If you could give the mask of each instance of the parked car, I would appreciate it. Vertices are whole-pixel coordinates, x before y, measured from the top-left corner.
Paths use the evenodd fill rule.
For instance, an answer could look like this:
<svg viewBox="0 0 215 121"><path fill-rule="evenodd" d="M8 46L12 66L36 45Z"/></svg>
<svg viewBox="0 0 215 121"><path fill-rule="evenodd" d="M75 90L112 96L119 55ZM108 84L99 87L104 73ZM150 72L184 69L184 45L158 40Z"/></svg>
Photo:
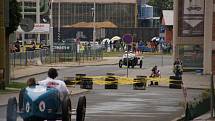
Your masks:
<svg viewBox="0 0 215 121"><path fill-rule="evenodd" d="M128 54L127 53L126 51L125 53L122 58L122 59L119 60L119 66L121 69L123 65L128 66L129 69L130 65L133 69L134 67L135 66L140 66L138 67L142 68L143 62L142 58L138 57L134 54L131 52ZM128 55L128 57L126 56ZM127 61L128 59L128 63Z"/></svg>
<svg viewBox="0 0 215 121"><path fill-rule="evenodd" d="M58 90L54 88L50 88L42 86L37 85L32 87L27 87L21 90L19 94L19 104L17 107L17 102L16 97L13 97L9 98L7 108L7 121L16 121L18 115L25 121L35 121L54 120L71 121L72 109L70 97L70 95L66 95L62 97L62 96ZM77 108L76 113L76 121L84 121L86 109L86 100L85 96L81 96L79 99Z"/></svg>

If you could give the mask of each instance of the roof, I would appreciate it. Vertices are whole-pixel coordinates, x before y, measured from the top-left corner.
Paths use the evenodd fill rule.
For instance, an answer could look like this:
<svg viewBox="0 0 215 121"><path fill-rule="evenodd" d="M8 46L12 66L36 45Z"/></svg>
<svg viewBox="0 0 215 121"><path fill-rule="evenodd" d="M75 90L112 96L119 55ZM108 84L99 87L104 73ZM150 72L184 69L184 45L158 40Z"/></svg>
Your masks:
<svg viewBox="0 0 215 121"><path fill-rule="evenodd" d="M93 22L81 22L71 25L67 25L63 27L66 27L81 28L93 28ZM113 23L109 21L104 21L106 22L95 22L95 27L98 28L117 28L117 26Z"/></svg>
<svg viewBox="0 0 215 121"><path fill-rule="evenodd" d="M95 2L98 3L137 3L136 0L95 0ZM69 3L67 2L74 3L93 3L94 1L94 0L53 0L53 2L57 2L58 4L59 1L62 2L66 2ZM36 0L16 0L19 2L23 1L30 2L36 2Z"/></svg>
<svg viewBox="0 0 215 121"><path fill-rule="evenodd" d="M95 0L96 3L137 3L137 1L135 0ZM95 1L93 0L53 0L53 2L60 2L58 1L63 2L79 3L92 3Z"/></svg>
<svg viewBox="0 0 215 121"><path fill-rule="evenodd" d="M173 10L164 10L162 11L163 15L163 23L161 24L166 25L173 25L173 17L174 13Z"/></svg>
<svg viewBox="0 0 215 121"><path fill-rule="evenodd" d="M147 4L144 4L143 7L154 7Z"/></svg>

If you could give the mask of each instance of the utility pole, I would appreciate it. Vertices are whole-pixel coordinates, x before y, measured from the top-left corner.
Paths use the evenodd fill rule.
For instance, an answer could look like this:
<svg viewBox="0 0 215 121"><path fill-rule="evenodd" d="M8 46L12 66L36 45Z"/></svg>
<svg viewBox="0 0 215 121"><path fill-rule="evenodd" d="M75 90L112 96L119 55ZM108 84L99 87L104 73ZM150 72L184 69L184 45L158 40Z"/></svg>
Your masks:
<svg viewBox="0 0 215 121"><path fill-rule="evenodd" d="M59 12L61 12L60 8L61 9L60 1L59 0L58 7L58 43L61 39L60 30L61 21L60 16L61 13Z"/></svg>
<svg viewBox="0 0 215 121"><path fill-rule="evenodd" d="M24 47L25 35L23 30L22 37L22 47L23 45L22 51L24 51ZM24 0L22 0L22 18L23 20L25 15L24 14Z"/></svg>
<svg viewBox="0 0 215 121"><path fill-rule="evenodd" d="M49 36L50 50L52 55L53 51L53 0L51 0L50 6L51 4L50 8L51 6L50 13L50 26L49 32Z"/></svg>
<svg viewBox="0 0 215 121"><path fill-rule="evenodd" d="M0 0L0 14L1 12L0 17L0 54L1 52L0 56L1 60L0 58L0 89L4 89L5 87L6 80L5 76L6 76L5 72L6 66L6 47L5 32L5 27L4 23L6 22L4 21L5 11L4 13L5 5L4 7L6 0Z"/></svg>
<svg viewBox="0 0 215 121"><path fill-rule="evenodd" d="M214 86L213 77L213 73L211 73L211 118L215 117L214 116Z"/></svg>
<svg viewBox="0 0 215 121"><path fill-rule="evenodd" d="M36 3L36 22L37 24L40 23L40 0L37 0ZM37 42L40 42L40 34L38 34L37 38Z"/></svg>
<svg viewBox="0 0 215 121"><path fill-rule="evenodd" d="M93 49L95 47L96 35L96 28L95 24L96 20L96 4L95 0L94 0L94 4L93 13Z"/></svg>

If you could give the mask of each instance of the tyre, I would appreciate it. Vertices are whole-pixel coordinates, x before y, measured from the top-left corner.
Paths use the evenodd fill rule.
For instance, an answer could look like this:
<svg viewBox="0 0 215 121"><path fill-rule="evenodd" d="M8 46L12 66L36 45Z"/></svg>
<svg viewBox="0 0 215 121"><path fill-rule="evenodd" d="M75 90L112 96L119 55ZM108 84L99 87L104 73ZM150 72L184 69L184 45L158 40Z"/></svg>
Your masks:
<svg viewBox="0 0 215 121"><path fill-rule="evenodd" d="M169 79L175 79L175 76L170 76Z"/></svg>
<svg viewBox="0 0 215 121"><path fill-rule="evenodd" d="M76 111L76 121L84 121L85 120L86 106L86 97L85 96L81 96L78 101L78 103Z"/></svg>
<svg viewBox="0 0 215 121"><path fill-rule="evenodd" d="M17 101L15 97L12 97L8 99L7 112L7 121L16 121L17 119Z"/></svg>
<svg viewBox="0 0 215 121"><path fill-rule="evenodd" d="M141 60L139 65L140 67L141 69L142 67L142 60Z"/></svg>
<svg viewBox="0 0 215 121"><path fill-rule="evenodd" d="M21 112L23 109L23 98L25 97L23 97L25 90L26 89L21 89L19 93L19 111Z"/></svg>
<svg viewBox="0 0 215 121"><path fill-rule="evenodd" d="M71 121L71 111L72 113L71 108L72 110L71 106L71 102L69 96L66 96L63 101L62 106L62 121Z"/></svg>
<svg viewBox="0 0 215 121"><path fill-rule="evenodd" d="M179 80L175 81L171 81L168 83L177 84L183 84L183 82Z"/></svg>
<svg viewBox="0 0 215 121"><path fill-rule="evenodd" d="M169 88L176 89L181 89L181 87L182 89L181 84L174 84L170 83L169 86Z"/></svg>
<svg viewBox="0 0 215 121"><path fill-rule="evenodd" d="M122 68L122 60L120 60L119 63L119 68Z"/></svg>
<svg viewBox="0 0 215 121"><path fill-rule="evenodd" d="M133 68L135 67L133 66L137 65L135 63L135 61L134 58L131 62L132 69Z"/></svg>

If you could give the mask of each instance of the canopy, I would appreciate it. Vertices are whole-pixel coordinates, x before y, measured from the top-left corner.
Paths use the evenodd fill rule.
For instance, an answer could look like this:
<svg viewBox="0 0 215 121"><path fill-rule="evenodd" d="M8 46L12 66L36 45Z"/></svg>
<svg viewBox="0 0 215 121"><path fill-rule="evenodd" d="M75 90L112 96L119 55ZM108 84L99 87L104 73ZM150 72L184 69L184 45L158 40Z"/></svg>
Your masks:
<svg viewBox="0 0 215 121"><path fill-rule="evenodd" d="M161 39L158 37L154 37L150 40L153 41L159 41Z"/></svg>
<svg viewBox="0 0 215 121"><path fill-rule="evenodd" d="M108 44L109 44L111 40L108 38L106 38L102 40L102 44L105 44L106 40Z"/></svg>
<svg viewBox="0 0 215 121"><path fill-rule="evenodd" d="M111 40L113 42L121 39L122 38L118 36L114 36Z"/></svg>

